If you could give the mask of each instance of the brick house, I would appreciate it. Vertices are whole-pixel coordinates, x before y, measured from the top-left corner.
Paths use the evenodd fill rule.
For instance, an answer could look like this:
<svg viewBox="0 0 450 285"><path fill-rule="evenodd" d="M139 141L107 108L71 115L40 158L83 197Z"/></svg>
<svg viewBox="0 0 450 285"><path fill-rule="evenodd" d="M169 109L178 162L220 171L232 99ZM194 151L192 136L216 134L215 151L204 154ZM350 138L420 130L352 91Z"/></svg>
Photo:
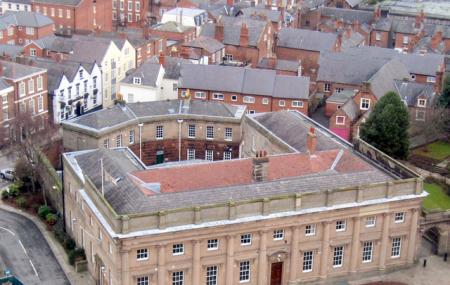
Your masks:
<svg viewBox="0 0 450 285"><path fill-rule="evenodd" d="M273 55L274 34L275 32L268 20L264 21L247 18L237 17L221 16L217 23L206 23L202 28L200 35L208 37L214 38L225 45L225 63L230 62L232 63L239 62L244 65L249 64L255 66L263 57L267 57Z"/></svg>
<svg viewBox="0 0 450 285"><path fill-rule="evenodd" d="M51 18L54 21L57 32L66 34L75 31L92 31L99 30L107 32L113 31L112 10L112 1L99 1L77 0L32 0L32 8L34 12L40 13Z"/></svg>
<svg viewBox="0 0 450 285"><path fill-rule="evenodd" d="M145 1L121 0L112 0L112 16L113 26L144 27L147 22L148 24L147 14L149 2Z"/></svg>
<svg viewBox="0 0 450 285"><path fill-rule="evenodd" d="M225 66L207 65L183 64L181 67L181 74L179 82L179 95L181 99L189 95L193 100L216 101L232 104L246 105L249 113L266 112L291 109L299 111L307 115L309 102L309 90L310 86L308 77L277 75L275 70L267 70Z"/></svg>
<svg viewBox="0 0 450 285"><path fill-rule="evenodd" d="M69 151L102 148L128 147L147 165L188 160L225 160L239 157L239 145L242 138L242 129L241 125L245 114L245 106L241 106L188 100L169 100L149 102L131 103L123 105L117 105L111 108L102 110L62 123L64 148Z"/></svg>
<svg viewBox="0 0 450 285"><path fill-rule="evenodd" d="M27 44L31 41L43 37L48 36L53 34L54 24L50 18L33 12L20 11L14 12L8 11L0 17L0 44L19 45L23 45Z"/></svg>
<svg viewBox="0 0 450 285"><path fill-rule="evenodd" d="M163 37L169 40L176 41L180 44L184 42L190 41L196 38L196 29L193 27L184 26L178 22L172 21L174 22L169 22L162 24L158 24L151 27L147 30L148 35L153 36Z"/></svg>
<svg viewBox="0 0 450 285"><path fill-rule="evenodd" d="M301 62L299 61L291 60L287 60L277 59L275 55L271 57L263 57L257 65L256 68L268 69L272 69L276 71L278 75L279 74L282 75L301 76L302 75L302 71Z"/></svg>
<svg viewBox="0 0 450 285"><path fill-rule="evenodd" d="M318 63L321 53L331 51L340 51L338 36L332 33L326 33L315 31L301 29L283 28L277 35L275 51L277 58L281 59L301 61L302 69L304 75L314 78L317 77Z"/></svg>
<svg viewBox="0 0 450 285"><path fill-rule="evenodd" d="M1 9L0 13L2 14L6 12L7 11L31 11L31 0L5 0L7 1L2 1L1 5Z"/></svg>
<svg viewBox="0 0 450 285"><path fill-rule="evenodd" d="M140 66L144 62L148 59L154 56L167 53L167 42L166 38L154 36L149 36L151 37L136 39L130 38L129 41L136 51L136 67Z"/></svg>
<svg viewBox="0 0 450 285"><path fill-rule="evenodd" d="M220 42L213 38L202 36L197 37L197 38L183 44L182 45L180 55L183 58L188 59L195 63L204 64L221 64L225 55L225 46Z"/></svg>
<svg viewBox="0 0 450 285"><path fill-rule="evenodd" d="M49 117L48 110L47 79L47 71L44 69L8 61L0 61L0 75L3 80L2 83L3 87L2 102L2 123L3 131L10 134L13 139L19 134L17 130L12 129L6 130L10 127L9 122L19 115L19 113L29 112L38 122L39 126L39 130L43 130L47 126ZM12 89L7 86L13 87Z"/></svg>
<svg viewBox="0 0 450 285"><path fill-rule="evenodd" d="M0 96L1 100L0 111L0 135L2 135L2 140L0 144L0 149L6 144L8 140L6 136L2 133L9 132L8 128L9 128L10 121L14 115L14 87L8 83L4 78L0 78Z"/></svg>

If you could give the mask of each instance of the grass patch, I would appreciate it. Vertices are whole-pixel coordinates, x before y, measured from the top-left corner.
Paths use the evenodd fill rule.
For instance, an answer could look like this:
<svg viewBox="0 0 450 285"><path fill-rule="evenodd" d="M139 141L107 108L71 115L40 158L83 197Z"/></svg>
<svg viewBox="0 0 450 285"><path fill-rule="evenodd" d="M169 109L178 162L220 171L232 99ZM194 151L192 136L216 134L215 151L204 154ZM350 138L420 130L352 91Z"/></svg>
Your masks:
<svg viewBox="0 0 450 285"><path fill-rule="evenodd" d="M436 160L441 161L445 159L450 156L450 143L442 141L437 141L432 143L414 150L413 153L422 156L430 158Z"/></svg>
<svg viewBox="0 0 450 285"><path fill-rule="evenodd" d="M434 183L424 183L424 186L425 190L430 194L424 199L423 203L423 207L427 210L436 209L440 209L445 210L450 209L450 196L445 193L445 191L441 185Z"/></svg>

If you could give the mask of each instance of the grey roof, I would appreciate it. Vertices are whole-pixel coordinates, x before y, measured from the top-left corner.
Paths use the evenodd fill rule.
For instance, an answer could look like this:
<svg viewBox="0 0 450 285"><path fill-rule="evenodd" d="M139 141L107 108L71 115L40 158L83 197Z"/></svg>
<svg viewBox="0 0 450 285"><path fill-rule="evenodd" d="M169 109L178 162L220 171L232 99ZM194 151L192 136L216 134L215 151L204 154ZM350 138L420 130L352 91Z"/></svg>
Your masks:
<svg viewBox="0 0 450 285"><path fill-rule="evenodd" d="M243 24L246 24L248 28L249 38L248 46L256 46L264 31L264 29L268 22L248 18L238 17L234 17L222 16L219 20L224 26L224 37L223 44L227 45L231 45L240 46L240 38L241 28ZM216 24L212 23L207 23L202 26L202 29L200 35L208 37L215 38L215 28Z"/></svg>
<svg viewBox="0 0 450 285"><path fill-rule="evenodd" d="M152 29L160 31L182 33L188 30L195 29L192 27L184 26L177 22L173 21L169 21L169 22L159 24L152 27Z"/></svg>
<svg viewBox="0 0 450 285"><path fill-rule="evenodd" d="M133 84L134 78L137 77L141 78L141 84L145 86L151 86L156 87L156 83L158 76L160 72L161 66L159 63L153 63L152 61L148 60L144 62L139 66L139 67L135 69L126 76L120 83Z"/></svg>
<svg viewBox="0 0 450 285"><path fill-rule="evenodd" d="M193 40L183 44L183 46L198 48L204 49L205 50L210 53L214 53L221 50L225 47L222 43L211 37L199 36Z"/></svg>
<svg viewBox="0 0 450 285"><path fill-rule="evenodd" d="M393 18L392 23L392 31L396 33L413 34L417 34L420 30L420 28L416 28L415 25L415 20L413 19L403 19Z"/></svg>
<svg viewBox="0 0 450 285"><path fill-rule="evenodd" d="M316 31L300 29L288 28L282 28L278 35L277 46L288 48L315 51L331 51L334 47L336 42L337 36L332 33L327 33Z"/></svg>
<svg viewBox="0 0 450 285"><path fill-rule="evenodd" d="M0 55L4 56L4 55L14 58L21 54L23 50L23 46L13 45L4 44L0 44Z"/></svg>
<svg viewBox="0 0 450 285"><path fill-rule="evenodd" d="M395 85L394 83L396 79L402 80L411 77L407 69L397 58L394 58L385 64L369 79L370 87L374 95L379 99L387 93L391 91L395 91Z"/></svg>
<svg viewBox="0 0 450 285"><path fill-rule="evenodd" d="M375 30L380 31L384 31L388 32L391 31L392 25L392 19L388 18L381 18L374 23L372 27Z"/></svg>
<svg viewBox="0 0 450 285"><path fill-rule="evenodd" d="M348 2L349 6L353 8L354 7L358 5L365 0L345 0L347 4Z"/></svg>
<svg viewBox="0 0 450 285"><path fill-rule="evenodd" d="M163 66L165 70L164 78L174 80L178 80L180 76L181 64L184 63L191 63L191 61L190 60L176 57L165 56L164 59L164 64ZM159 63L159 59L158 56L153 56L149 61L153 63Z"/></svg>
<svg viewBox="0 0 450 285"><path fill-rule="evenodd" d="M290 77L277 75L275 70L256 69L226 66L210 65L183 64L181 68L181 76L179 82L179 87L193 89L240 93L244 94L272 96L280 98L305 99L309 99L309 79L304 77L294 76Z"/></svg>
<svg viewBox="0 0 450 285"><path fill-rule="evenodd" d="M73 61L90 63L92 62L96 62L100 64L104 57L112 41L112 40L106 38L87 36L81 36L77 35L72 38L73 40L72 53L68 54L68 59Z"/></svg>
<svg viewBox="0 0 450 285"><path fill-rule="evenodd" d="M52 4L70 6L77 6L83 1L81 0L33 0L33 2L38 3Z"/></svg>
<svg viewBox="0 0 450 285"><path fill-rule="evenodd" d="M308 120L299 115L295 112L285 111L279 111L281 112L263 113L252 115L251 118L256 121L286 143L295 149L300 152L306 152L307 148L305 139L310 127L314 126L313 121ZM317 132L317 150L319 151L335 149L340 147L340 144L331 137L321 132Z"/></svg>
<svg viewBox="0 0 450 285"><path fill-rule="evenodd" d="M331 96L327 98L326 102L328 103L329 102L342 103L342 104L346 102L351 98L357 93L356 90L354 90L344 89L343 91L339 92L333 92Z"/></svg>
<svg viewBox="0 0 450 285"><path fill-rule="evenodd" d="M260 16L262 15L272 22L281 22L282 18L281 15L281 11L268 9L255 7L249 7L241 9L242 12L244 17L256 16Z"/></svg>
<svg viewBox="0 0 450 285"><path fill-rule="evenodd" d="M4 25L7 26L12 25L28 27L33 27L37 28L42 27L49 25L53 25L53 20L48 17L41 14L35 12L21 11L6 11L0 18L0 25Z"/></svg>
<svg viewBox="0 0 450 285"><path fill-rule="evenodd" d="M46 49L56 52L67 53L69 53L73 51L74 42L75 42L73 39L64 37L60 37L53 35L51 35L32 41L40 47Z"/></svg>
<svg viewBox="0 0 450 285"><path fill-rule="evenodd" d="M353 23L357 21L361 24L367 23L366 24L372 23L373 19L374 20L373 16L373 12L367 11L350 9L346 9L330 7L321 7L320 9L321 15L335 19L341 19L345 22Z"/></svg>
<svg viewBox="0 0 450 285"><path fill-rule="evenodd" d="M436 97L436 93L434 92L434 88L433 84L420 83L408 81L400 80L396 80L395 83L397 93L399 94L402 100L406 101L407 105L411 107L417 106L417 101L419 97L427 100L426 101L427 107L431 107L433 104Z"/></svg>
<svg viewBox="0 0 450 285"><path fill-rule="evenodd" d="M3 77L13 80L19 79L23 77L29 76L35 73L45 71L45 69L40 68L32 66L15 63L15 62L0 60L0 66L3 67Z"/></svg>
<svg viewBox="0 0 450 285"><path fill-rule="evenodd" d="M298 72L300 65L300 61L290 60L276 59L275 69L277 70L286 71ZM258 68L270 68L269 63L269 59L267 58L263 58L259 61L257 65Z"/></svg>
<svg viewBox="0 0 450 285"><path fill-rule="evenodd" d="M365 40L365 36L364 36L358 32L352 31L348 37L346 33L347 32L343 32L341 46L341 50L345 51L346 50L350 48L364 46Z"/></svg>
<svg viewBox="0 0 450 285"><path fill-rule="evenodd" d="M191 115L211 117L216 117L234 119L240 120L244 114L245 106L230 105L214 102L195 100L191 100L187 103L182 100L166 100L164 101L141 102L118 105L91 113L66 121L62 123L64 127L72 127L90 130L96 133L102 131L106 131L111 128L118 128L126 124L132 124L149 120L157 119L161 116L171 116L178 117L181 115Z"/></svg>
<svg viewBox="0 0 450 285"><path fill-rule="evenodd" d="M12 87L4 78L0 78L0 90L3 90L7 88Z"/></svg>
<svg viewBox="0 0 450 285"><path fill-rule="evenodd" d="M354 101L355 100L348 100L341 108L341 110L345 112L345 115L346 113L352 122L358 116L359 112L359 108Z"/></svg>

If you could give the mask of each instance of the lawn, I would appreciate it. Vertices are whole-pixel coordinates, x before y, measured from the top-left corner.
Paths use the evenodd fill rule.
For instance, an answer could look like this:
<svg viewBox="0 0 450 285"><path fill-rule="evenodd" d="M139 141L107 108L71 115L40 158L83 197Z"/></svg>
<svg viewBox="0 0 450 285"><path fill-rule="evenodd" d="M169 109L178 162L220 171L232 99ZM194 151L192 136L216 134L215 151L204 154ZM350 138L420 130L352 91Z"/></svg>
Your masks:
<svg viewBox="0 0 450 285"><path fill-rule="evenodd" d="M424 199L423 203L423 207L427 210L436 209L440 209L445 210L450 209L450 196L447 195L444 190L439 184L433 183L424 183L424 186L425 190L430 194Z"/></svg>
<svg viewBox="0 0 450 285"><path fill-rule="evenodd" d="M445 159L450 156L450 143L442 141L437 141L422 147L421 147L413 151L413 153L421 156L428 157L435 160L441 161Z"/></svg>

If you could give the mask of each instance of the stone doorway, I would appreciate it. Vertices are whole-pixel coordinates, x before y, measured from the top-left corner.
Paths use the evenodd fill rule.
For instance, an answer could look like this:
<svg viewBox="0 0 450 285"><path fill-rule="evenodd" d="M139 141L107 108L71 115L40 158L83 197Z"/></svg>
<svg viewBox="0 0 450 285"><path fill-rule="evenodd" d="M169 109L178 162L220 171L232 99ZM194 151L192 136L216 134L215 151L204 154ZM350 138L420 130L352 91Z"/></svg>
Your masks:
<svg viewBox="0 0 450 285"><path fill-rule="evenodd" d="M271 270L270 285L282 285L283 266L283 262L275 262L271 264Z"/></svg>

